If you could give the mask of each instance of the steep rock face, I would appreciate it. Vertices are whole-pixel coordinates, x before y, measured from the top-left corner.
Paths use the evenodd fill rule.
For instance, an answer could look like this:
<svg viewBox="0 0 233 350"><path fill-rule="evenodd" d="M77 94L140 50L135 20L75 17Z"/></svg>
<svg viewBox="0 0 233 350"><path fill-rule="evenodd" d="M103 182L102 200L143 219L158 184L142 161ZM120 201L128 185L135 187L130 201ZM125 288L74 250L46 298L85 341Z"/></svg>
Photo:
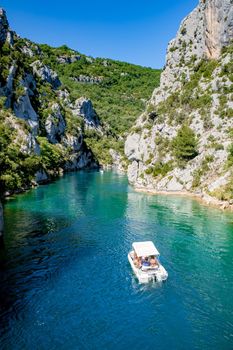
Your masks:
<svg viewBox="0 0 233 350"><path fill-rule="evenodd" d="M69 171L73 171L81 169L90 167L93 168L98 168L98 163L94 160L92 152L88 150L84 150L78 154L76 153L70 156L69 160L66 162L65 166L65 170Z"/></svg>
<svg viewBox="0 0 233 350"><path fill-rule="evenodd" d="M75 152L76 152L80 151L84 142L83 137L81 130L80 129L80 134L77 136L72 135L68 134L64 137L62 141L65 146L65 147L70 148Z"/></svg>
<svg viewBox="0 0 233 350"><path fill-rule="evenodd" d="M29 95L27 91L26 90L24 95L20 96L14 104L14 112L17 117L26 120L31 128L34 135L36 135L38 131L38 116L32 106L31 103Z"/></svg>
<svg viewBox="0 0 233 350"><path fill-rule="evenodd" d="M84 119L87 125L91 127L97 128L100 126L100 122L98 117L94 109L91 101L90 100L83 97L81 97L75 101L75 103L73 107L73 113L78 116L82 116Z"/></svg>
<svg viewBox="0 0 233 350"><path fill-rule="evenodd" d="M233 8L231 0L200 0L199 4L182 22L176 37L168 45L165 70L162 74L160 87L154 91L152 98L153 103L157 104L167 98L169 94L181 87L179 79L188 80L193 71L192 67L194 63L198 63L202 58L213 59L219 59L222 48L227 46L231 43L233 36Z"/></svg>
<svg viewBox="0 0 233 350"><path fill-rule="evenodd" d="M48 117L46 120L45 124L45 128L47 133L47 137L50 142L53 143L57 143L61 141L61 137L63 136L65 132L66 124L59 105L58 103L54 103L51 108L52 112Z"/></svg>
<svg viewBox="0 0 233 350"><path fill-rule="evenodd" d="M3 10L5 9L0 8L0 47L6 42L12 47L14 43L14 38L13 40L14 34L16 37L16 34L12 31L10 30L9 25L6 14L7 13Z"/></svg>
<svg viewBox="0 0 233 350"><path fill-rule="evenodd" d="M19 123L20 119L14 115L9 113L7 116L5 120L6 124L11 130L14 135L14 143L20 145L20 150L23 154L28 155L40 155L40 147L37 140L36 135L33 134L33 132L28 132L28 130L24 129L26 128L20 124L22 123Z"/></svg>
<svg viewBox="0 0 233 350"><path fill-rule="evenodd" d="M8 21L6 16L6 12L2 9L0 7L0 45L4 44L7 38L9 30L9 26Z"/></svg>
<svg viewBox="0 0 233 350"><path fill-rule="evenodd" d="M210 0L208 1L202 0L200 6L203 7L204 17L205 50L206 52L207 58L216 59L220 58L221 50L222 48L230 44L233 37L233 5L231 0Z"/></svg>
<svg viewBox="0 0 233 350"><path fill-rule="evenodd" d="M230 193L230 186L233 176L231 152L232 138L231 132L233 123L233 82L232 78L233 66L233 52L231 44L233 37L233 6L230 0L208 0L200 2L197 8L189 15L182 22L176 38L171 41L168 46L166 66L162 74L160 87L155 90L144 114L140 116L135 126L127 138L125 145L125 153L130 162L128 169L128 179L134 186L158 191L186 191L213 195L221 189L227 187ZM190 158L178 157L175 146L179 132L183 129L185 124L195 136L197 142L196 151ZM190 147L187 140L179 140L182 149Z"/></svg>
<svg viewBox="0 0 233 350"><path fill-rule="evenodd" d="M33 62L31 65L33 69L33 73L38 77L42 79L43 81L48 83L51 84L54 89L57 89L60 85L61 87L61 83L56 72L52 71L49 67L45 65L40 61L36 60L38 61Z"/></svg>
<svg viewBox="0 0 233 350"><path fill-rule="evenodd" d="M9 70L9 74L7 78L7 83L5 89L10 92L13 90L13 84L16 71L16 69L17 69L15 65L12 65Z"/></svg>
<svg viewBox="0 0 233 350"><path fill-rule="evenodd" d="M10 30L5 11L0 8L0 46L1 54L0 58L2 66L0 72L0 102L1 106L0 113L1 123L3 123L4 132L10 135L4 135L15 149L15 154L21 153L22 159L28 159L29 165L36 170L36 181L45 181L64 170L74 170L97 165L92 152L86 145L84 137L85 129L92 128L101 132L100 122L90 100L83 98L73 101L68 91L62 86L57 73L43 62L43 55L39 46L28 40L22 39ZM81 59L76 54L70 58L62 57L61 63L71 63ZM29 186L30 179L24 180L23 176L18 181L25 187ZM12 177L12 169L8 169L6 179ZM10 35L15 41L14 45L8 40ZM13 159L12 164L17 163L18 159ZM40 169L34 164L38 162ZM8 188L4 184L5 192Z"/></svg>
<svg viewBox="0 0 233 350"><path fill-rule="evenodd" d="M122 159L122 155L120 153L113 149L110 149L109 152L112 158L112 169L118 173L121 174L125 174L125 172L127 168L127 163L126 165L125 160Z"/></svg>

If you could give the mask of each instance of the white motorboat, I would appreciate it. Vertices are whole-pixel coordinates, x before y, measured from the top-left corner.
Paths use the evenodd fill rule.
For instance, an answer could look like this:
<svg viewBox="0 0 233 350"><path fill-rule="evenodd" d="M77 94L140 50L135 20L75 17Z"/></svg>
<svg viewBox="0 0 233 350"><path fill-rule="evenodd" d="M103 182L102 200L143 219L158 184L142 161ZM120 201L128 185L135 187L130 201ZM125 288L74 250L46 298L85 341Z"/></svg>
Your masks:
<svg viewBox="0 0 233 350"><path fill-rule="evenodd" d="M132 244L133 250L129 252L128 257L129 262L132 268L140 283L147 283L151 281L155 281L159 282L167 280L168 274L165 269L161 264L159 260L160 253L158 251L153 242L149 241L145 242L136 242Z"/></svg>

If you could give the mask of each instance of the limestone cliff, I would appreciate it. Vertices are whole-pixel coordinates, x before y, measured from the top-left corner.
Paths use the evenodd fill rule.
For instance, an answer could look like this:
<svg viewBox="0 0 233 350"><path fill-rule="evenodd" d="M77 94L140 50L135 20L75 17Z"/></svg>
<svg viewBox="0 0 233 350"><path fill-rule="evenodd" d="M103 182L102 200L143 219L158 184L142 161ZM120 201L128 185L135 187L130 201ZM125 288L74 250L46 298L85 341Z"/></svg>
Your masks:
<svg viewBox="0 0 233 350"><path fill-rule="evenodd" d="M221 50L225 47L231 44L233 36L233 5L231 0L200 0L199 4L182 22L176 37L168 45L165 70L162 74L161 79L160 88L155 90L152 99L154 104L156 104L166 99L170 93L175 91L182 86L179 78L189 80L196 64L201 60L205 58L210 59L218 59L221 55Z"/></svg>
<svg viewBox="0 0 233 350"><path fill-rule="evenodd" d="M233 198L233 184L232 175L233 153L233 52L232 44L233 36L233 6L231 0L201 0L196 9L183 20L176 37L169 43L167 52L166 65L161 77L160 87L155 90L145 112L141 115L126 141L125 148L125 153L130 162L128 170L129 181L137 187L159 191L187 191L197 193L206 197L213 196L228 200L228 204Z"/></svg>
<svg viewBox="0 0 233 350"><path fill-rule="evenodd" d="M6 14L7 13L3 10L5 9L0 8L0 46L4 44L6 42L11 45L13 44L13 37L14 33L10 30L9 25Z"/></svg>
<svg viewBox="0 0 233 350"><path fill-rule="evenodd" d="M33 161L31 157L31 162L36 170L36 181L46 181L53 175L64 171L75 170L87 167L94 167L99 166L92 152L87 146L84 139L85 129L93 128L101 135L102 131L101 124L90 100L83 97L76 100L72 99L69 92L62 85L57 73L44 62L43 54L38 46L26 39L22 39L11 30L4 10L0 8L0 117L3 128L1 132L4 136L0 146L1 157L7 158L11 147L15 148L18 159L12 159L15 168L20 169L22 161L29 157L38 156ZM30 184L23 181L23 174L17 174L18 179L8 164L3 164L0 174L0 196L5 191L12 190L18 183L19 187ZM72 56L70 60L79 59ZM7 142L9 147L4 150ZM33 165L37 160L38 166Z"/></svg>

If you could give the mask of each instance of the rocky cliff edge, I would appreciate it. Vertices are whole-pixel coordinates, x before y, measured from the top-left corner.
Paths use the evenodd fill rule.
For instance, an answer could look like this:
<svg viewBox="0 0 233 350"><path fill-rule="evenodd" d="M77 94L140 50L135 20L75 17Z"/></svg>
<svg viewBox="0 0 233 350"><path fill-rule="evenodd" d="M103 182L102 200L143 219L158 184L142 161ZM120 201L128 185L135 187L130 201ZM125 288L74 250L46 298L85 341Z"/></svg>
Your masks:
<svg viewBox="0 0 233 350"><path fill-rule="evenodd" d="M126 141L125 146L125 153L130 162L128 169L129 180L135 187L157 192L166 192L191 193L203 197L208 201L216 201L225 207L233 204L233 178L232 174L233 156L233 49L232 45L233 35L233 6L231 0L202 0L192 13L185 18L182 22L176 37L169 43L167 52L166 65L161 77L160 87L155 90L145 112L141 115Z"/></svg>

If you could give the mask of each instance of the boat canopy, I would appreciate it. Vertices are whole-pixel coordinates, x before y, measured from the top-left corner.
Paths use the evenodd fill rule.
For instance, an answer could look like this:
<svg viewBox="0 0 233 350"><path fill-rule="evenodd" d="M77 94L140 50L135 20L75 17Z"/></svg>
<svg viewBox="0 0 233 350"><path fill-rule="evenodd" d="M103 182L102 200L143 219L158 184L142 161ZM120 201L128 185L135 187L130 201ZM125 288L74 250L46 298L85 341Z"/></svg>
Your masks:
<svg viewBox="0 0 233 350"><path fill-rule="evenodd" d="M144 242L134 242L132 245L134 250L138 257L154 256L158 256L160 255L157 249L152 241L148 241Z"/></svg>

